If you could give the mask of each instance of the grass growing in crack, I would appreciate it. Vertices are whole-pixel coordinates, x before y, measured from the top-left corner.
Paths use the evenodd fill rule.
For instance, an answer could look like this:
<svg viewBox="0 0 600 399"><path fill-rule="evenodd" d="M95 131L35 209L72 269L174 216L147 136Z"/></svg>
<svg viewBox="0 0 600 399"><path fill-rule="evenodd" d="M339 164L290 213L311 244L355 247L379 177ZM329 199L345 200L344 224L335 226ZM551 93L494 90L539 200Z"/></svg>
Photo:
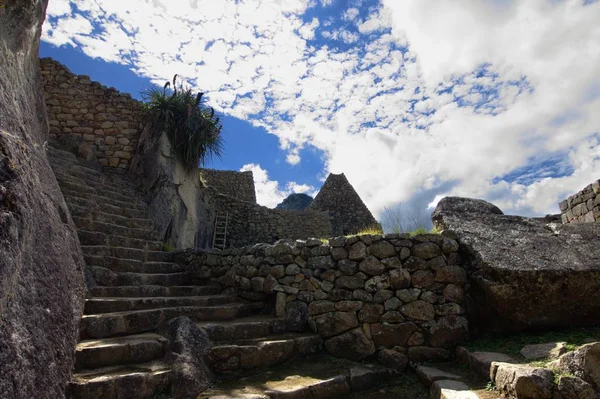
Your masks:
<svg viewBox="0 0 600 399"><path fill-rule="evenodd" d="M486 334L465 344L465 347L470 351L498 352L506 354L518 359L522 358L520 351L525 345L558 342L566 342L566 347L567 351L571 351L586 343L586 340L591 338L600 340L600 327L582 327L542 332L529 332L506 334Z"/></svg>

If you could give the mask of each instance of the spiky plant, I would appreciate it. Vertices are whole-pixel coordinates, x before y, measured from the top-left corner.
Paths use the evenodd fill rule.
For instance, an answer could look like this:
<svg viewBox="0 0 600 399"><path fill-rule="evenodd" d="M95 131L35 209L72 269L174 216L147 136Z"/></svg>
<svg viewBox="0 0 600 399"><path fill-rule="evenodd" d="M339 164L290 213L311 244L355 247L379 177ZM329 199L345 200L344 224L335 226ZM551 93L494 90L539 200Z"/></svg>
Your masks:
<svg viewBox="0 0 600 399"><path fill-rule="evenodd" d="M170 88L171 82L166 82L162 90L155 87L149 89L141 94L144 101L143 112L145 122L150 123L153 130L157 134L166 132L176 154L184 165L190 170L198 167L214 156L221 157L223 149L223 143L221 133L222 127L219 117L215 115L214 109L203 103L203 93L194 94L191 89L183 84L177 82L177 75L175 75L172 82L172 90Z"/></svg>

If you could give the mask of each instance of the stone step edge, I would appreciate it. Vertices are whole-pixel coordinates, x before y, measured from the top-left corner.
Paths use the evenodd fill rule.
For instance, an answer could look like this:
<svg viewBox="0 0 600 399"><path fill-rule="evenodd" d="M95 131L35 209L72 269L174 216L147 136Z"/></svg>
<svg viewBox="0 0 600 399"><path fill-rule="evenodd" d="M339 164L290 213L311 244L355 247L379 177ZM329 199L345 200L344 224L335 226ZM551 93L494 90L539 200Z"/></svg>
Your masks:
<svg viewBox="0 0 600 399"><path fill-rule="evenodd" d="M70 384L76 383L83 384L97 382L97 381L106 382L135 374L156 375L171 372L171 368L166 364L161 361L155 361L139 364L125 365L104 367L96 369L79 372L74 373Z"/></svg>
<svg viewBox="0 0 600 399"><path fill-rule="evenodd" d="M200 309L216 309L226 307L232 308L236 307L242 309L246 306L252 307L253 303L240 303L217 305L195 306L163 306L158 308L137 310L124 311L108 313L90 314L86 314L82 315L81 320L96 318L112 317L119 316L125 316L131 314L147 313L159 311L165 309L185 309L186 312L195 310ZM259 307L258 303L255 307Z"/></svg>

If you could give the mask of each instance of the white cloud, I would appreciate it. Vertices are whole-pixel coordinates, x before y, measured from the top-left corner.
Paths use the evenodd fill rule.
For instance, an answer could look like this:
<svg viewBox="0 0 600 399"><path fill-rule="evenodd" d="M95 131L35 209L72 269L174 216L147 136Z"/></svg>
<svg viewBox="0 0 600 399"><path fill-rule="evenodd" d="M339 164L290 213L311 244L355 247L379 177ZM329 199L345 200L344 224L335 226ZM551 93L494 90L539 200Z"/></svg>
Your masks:
<svg viewBox="0 0 600 399"><path fill-rule="evenodd" d="M353 16L360 35L340 28L327 19L303 21L304 10L317 3L305 0L221 1L198 0L196 9L189 4L171 8L165 0L102 1L82 0L70 3L54 0L42 37L51 44L79 46L88 55L132 66L137 73L162 83L177 71L198 84L218 110L249 121L277 136L287 153L286 162L302 167L299 150L310 145L323 151L327 166L323 174L344 172L369 207L376 213L388 206L423 192L490 198L509 212L547 213L556 210L556 202L598 178L597 141L593 134L600 133L600 74L600 1L584 6L580 0L549 1L415 0L383 0L382 5L371 9L354 2L350 5L368 11L366 20ZM256 184L261 187L260 201L275 205L289 189L269 180L266 174ZM564 177L551 178L538 163L555 158L566 165ZM334 45L320 46L308 42L318 35L331 41L344 40L353 45L343 52ZM532 176L530 180L497 179L517 169ZM83 18L94 20L94 32ZM320 0L325 7L333 2Z"/></svg>
<svg viewBox="0 0 600 399"><path fill-rule="evenodd" d="M258 164L245 164L240 170L241 172L248 171L252 171L254 180L257 200L259 204L270 208L274 208L292 193L305 193L312 196L315 196L315 190L312 186L295 182L288 182L283 189L281 188L279 182L269 179L268 172Z"/></svg>
<svg viewBox="0 0 600 399"><path fill-rule="evenodd" d="M360 12L358 8L356 8L352 7L354 8L349 8L345 11L343 15L343 19L347 21L352 21L356 19Z"/></svg>

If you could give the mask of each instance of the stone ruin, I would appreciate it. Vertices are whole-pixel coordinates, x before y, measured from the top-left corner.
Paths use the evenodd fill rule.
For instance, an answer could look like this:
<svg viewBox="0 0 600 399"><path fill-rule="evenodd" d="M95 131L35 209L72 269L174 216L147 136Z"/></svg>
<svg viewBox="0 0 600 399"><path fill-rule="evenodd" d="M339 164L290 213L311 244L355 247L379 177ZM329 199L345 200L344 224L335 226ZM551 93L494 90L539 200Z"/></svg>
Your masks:
<svg viewBox="0 0 600 399"><path fill-rule="evenodd" d="M138 124L135 100L75 75L53 62L36 58L46 2L8 2L0 11L0 87L0 261L0 396L8 398L72 398L99 399L172 397L177 398L293 398L340 397L388 382L411 366L435 397L478 397L458 376L419 363L456 358L495 383L500 393L513 397L565 399L595 398L600 390L600 344L596 341L570 352L554 344L558 356L547 369L512 363L509 357L457 348L459 344L482 332L503 332L599 324L600 255L597 248L600 231L598 223L570 223L595 220L597 183L561 204L564 224L508 215L487 201L447 197L438 204L432 218L441 235L347 235L375 221L343 175L331 175L308 213L313 219L264 210L255 203L248 175L232 177L230 186L204 187L197 173L187 174L169 155L169 143ZM173 252L168 247L192 248L200 235L209 236L216 209L228 209L247 225L237 228L232 247L221 251L191 249ZM255 391L214 385L215 377L250 371L252 376L230 379L230 384L254 384ZM46 82L47 115L44 111L42 81ZM229 187L246 186L236 199ZM303 230L283 230L290 223ZM275 366L268 374L255 370Z"/></svg>
<svg viewBox="0 0 600 399"><path fill-rule="evenodd" d="M595 222L600 220L600 180L597 180L577 193L560 202L559 206L561 213L562 224L573 223L586 223Z"/></svg>

